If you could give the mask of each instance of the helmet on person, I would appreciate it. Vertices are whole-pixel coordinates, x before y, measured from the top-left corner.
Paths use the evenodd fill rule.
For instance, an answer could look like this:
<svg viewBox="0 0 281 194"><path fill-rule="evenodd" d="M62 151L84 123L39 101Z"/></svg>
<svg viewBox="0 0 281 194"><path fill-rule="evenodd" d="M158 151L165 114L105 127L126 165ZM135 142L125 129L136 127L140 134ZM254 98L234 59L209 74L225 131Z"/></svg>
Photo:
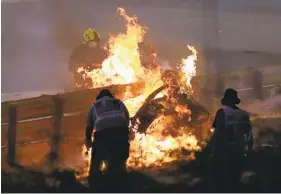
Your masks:
<svg viewBox="0 0 281 194"><path fill-rule="evenodd" d="M100 42L100 37L98 33L95 29L91 28L90 28L86 30L83 35L84 40L86 43L89 42L93 41L98 42Z"/></svg>

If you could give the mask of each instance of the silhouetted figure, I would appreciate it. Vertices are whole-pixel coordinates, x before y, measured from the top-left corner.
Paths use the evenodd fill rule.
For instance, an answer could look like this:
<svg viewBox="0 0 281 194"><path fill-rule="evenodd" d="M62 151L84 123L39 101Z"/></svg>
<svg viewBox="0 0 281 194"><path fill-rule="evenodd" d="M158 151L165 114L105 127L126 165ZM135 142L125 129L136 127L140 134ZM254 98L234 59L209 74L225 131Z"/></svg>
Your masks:
<svg viewBox="0 0 281 194"><path fill-rule="evenodd" d="M119 174L125 171L126 165L125 167L129 154L129 114L127 109L123 102L118 99L114 98L109 90L103 89L96 98L96 102L92 106L88 115L85 144L88 149L92 146L92 157L90 166L89 179L89 185L95 187L100 183L94 183L100 180L101 176L101 165L104 160L107 166L107 174L113 176L111 177L117 176L120 180ZM95 129L94 136L94 142L91 140L93 129ZM109 189L113 185L106 185ZM116 180L112 182L119 182Z"/></svg>
<svg viewBox="0 0 281 194"><path fill-rule="evenodd" d="M252 129L250 119L248 113L238 108L236 105L240 103L240 100L237 96L237 91L231 89L227 89L224 94L224 97L220 100L223 107L218 110L216 114L215 119L213 123L214 133L212 139L210 143L213 149L213 164L212 168L213 172L212 179L216 182L211 184L213 185L216 192L236 192L238 191L243 165L245 151L245 147L249 147L252 148L253 141L252 140Z"/></svg>
<svg viewBox="0 0 281 194"><path fill-rule="evenodd" d="M75 83L77 88L83 89L87 89L92 88L93 82L92 84L92 79L88 78L84 78L86 75L85 71L90 72L95 69L100 68L103 61L106 58L107 54L105 50L100 46L100 37L98 33L95 29L89 28L84 32L83 37L83 41L75 48L71 54L69 61L68 67L70 72L74 74ZM78 72L79 67L84 68Z"/></svg>

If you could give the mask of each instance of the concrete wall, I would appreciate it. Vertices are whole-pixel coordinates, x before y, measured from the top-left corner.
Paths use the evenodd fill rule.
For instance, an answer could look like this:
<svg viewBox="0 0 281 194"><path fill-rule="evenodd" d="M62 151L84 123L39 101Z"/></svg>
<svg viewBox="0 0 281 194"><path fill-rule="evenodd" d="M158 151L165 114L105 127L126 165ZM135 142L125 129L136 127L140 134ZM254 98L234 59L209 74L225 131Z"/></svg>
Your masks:
<svg viewBox="0 0 281 194"><path fill-rule="evenodd" d="M125 8L129 14L134 14L138 17L140 22L148 27L147 39L152 40L156 43L160 56L167 59L173 64L188 54L186 44L194 45L198 50L200 55L203 44L203 32L202 0L188 0L184 1L178 0L106 0L102 1L96 0L23 0L19 1L5 1L2 5L2 92L16 92L60 89L64 86L67 76L67 61L73 47L79 42L81 33L88 27L96 27L106 40L109 32L117 33L125 29L122 21L116 12L116 7L120 6ZM281 41L279 37L281 33L281 2L277 0L261 0L229 1L219 0L219 26L220 30L218 46L227 53L248 51L271 52L281 53ZM198 71L209 70L208 61L204 61L204 56L199 55ZM254 66L256 62L249 57L239 55L234 59L241 58L246 62L235 61L234 63L250 64ZM226 69L235 66L223 59L222 63ZM279 63L279 57L273 63Z"/></svg>

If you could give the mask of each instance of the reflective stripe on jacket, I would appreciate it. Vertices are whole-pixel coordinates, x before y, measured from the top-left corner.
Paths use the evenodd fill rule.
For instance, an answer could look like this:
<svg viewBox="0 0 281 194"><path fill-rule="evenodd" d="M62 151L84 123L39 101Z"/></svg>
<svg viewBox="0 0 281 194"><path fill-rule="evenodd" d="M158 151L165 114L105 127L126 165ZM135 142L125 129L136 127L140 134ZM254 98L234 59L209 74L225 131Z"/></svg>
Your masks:
<svg viewBox="0 0 281 194"><path fill-rule="evenodd" d="M248 113L240 109L236 109L229 107L223 107L223 108L225 115L225 130L226 128L225 138L226 142L231 144L235 143L236 144L238 143L242 145L243 144L248 140L250 135L251 135L251 126Z"/></svg>
<svg viewBox="0 0 281 194"><path fill-rule="evenodd" d="M120 100L108 97L104 97L96 101L93 105L93 113L95 117L94 126L97 132L98 131L108 128L117 127L128 127L129 122L127 117L126 119L126 108L122 102Z"/></svg>

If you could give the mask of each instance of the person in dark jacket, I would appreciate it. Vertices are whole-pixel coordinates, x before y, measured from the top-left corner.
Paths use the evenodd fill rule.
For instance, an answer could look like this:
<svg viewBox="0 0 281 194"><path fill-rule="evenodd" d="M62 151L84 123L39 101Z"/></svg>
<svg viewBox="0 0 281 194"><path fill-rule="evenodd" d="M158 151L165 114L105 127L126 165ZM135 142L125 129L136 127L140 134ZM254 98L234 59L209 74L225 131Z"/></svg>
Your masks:
<svg viewBox="0 0 281 194"><path fill-rule="evenodd" d="M237 91L233 89L227 89L224 94L224 98L221 99L221 104L224 106L218 110L215 117L213 124L214 132L212 139L210 143L213 149L213 167L214 172L212 177L215 181L215 184L213 184L216 188L216 192L236 192L239 187L240 180L242 172L245 150L245 146L252 147L252 129L249 114L236 106L236 105L240 103L240 100L237 95Z"/></svg>
<svg viewBox="0 0 281 194"><path fill-rule="evenodd" d="M85 136L85 146L88 148L92 147L92 155L90 167L89 178L89 184L93 183L96 178L100 177L101 172L100 168L103 161L105 161L107 165L107 169L109 173L114 172L124 171L126 166L126 162L129 156L129 119L130 121L129 113L126 107L123 102L118 99L114 98L111 92L107 89L103 89L99 94L96 99L89 111ZM92 137L93 129L95 129L94 136L94 142L92 142Z"/></svg>

